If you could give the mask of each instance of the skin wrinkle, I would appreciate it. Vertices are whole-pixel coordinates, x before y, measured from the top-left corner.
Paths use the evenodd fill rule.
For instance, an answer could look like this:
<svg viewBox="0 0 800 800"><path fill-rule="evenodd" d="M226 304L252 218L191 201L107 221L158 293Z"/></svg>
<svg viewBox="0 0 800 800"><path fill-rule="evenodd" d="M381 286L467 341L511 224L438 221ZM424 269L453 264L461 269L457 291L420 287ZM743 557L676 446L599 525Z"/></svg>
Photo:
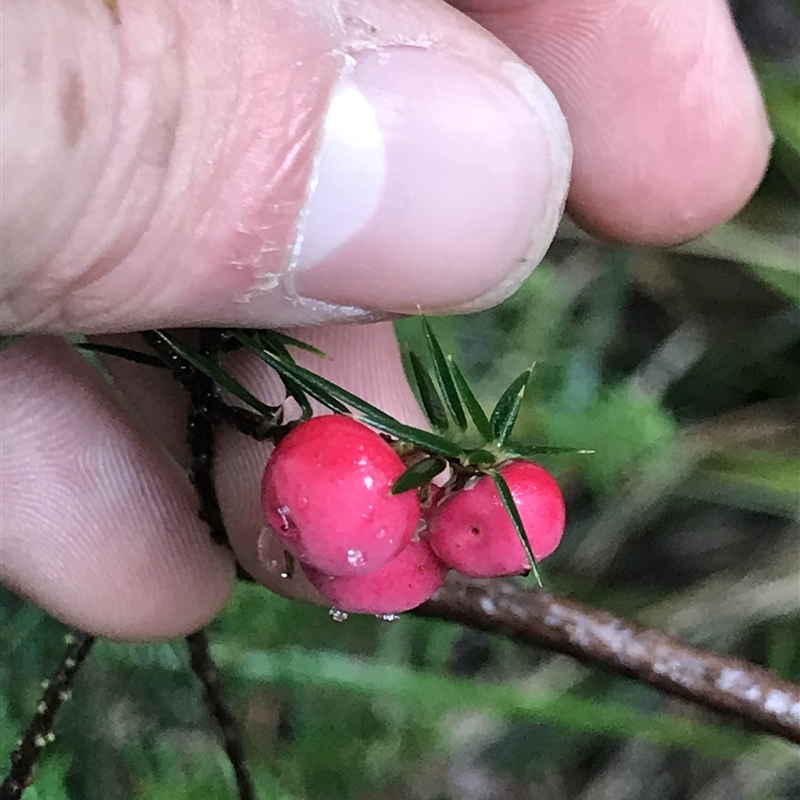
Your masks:
<svg viewBox="0 0 800 800"><path fill-rule="evenodd" d="M86 124L86 112L83 79L76 70L69 70L64 78L60 101L60 110L62 121L65 141L69 147L74 146L79 140Z"/></svg>
<svg viewBox="0 0 800 800"><path fill-rule="evenodd" d="M123 133L123 141L116 140L118 160L124 158L126 119L144 118L148 121L127 160L120 165L125 167L125 174L116 176L117 184L122 190L117 209L108 226L110 230L119 230L117 238L103 245L102 254L79 276L71 282L60 316L68 330L79 326L83 316L91 314L92 294L89 290L122 266L127 257L134 251L156 216L168 184L158 177L149 184L158 187L144 208L138 186L146 180L148 166L156 175L170 171L181 124L182 101L186 79L177 45L181 36L180 20L169 14L164 21L159 19L160 37L153 36L148 50L137 55L130 44L136 35L124 28L119 38L121 55L120 102L116 115L117 129ZM147 286L152 273L142 270L143 286L132 292L126 302L134 305L147 303L149 297ZM148 107L144 115L136 105L138 90L147 86ZM116 168L113 153L106 168L110 172ZM137 217L139 222L133 227L130 220Z"/></svg>

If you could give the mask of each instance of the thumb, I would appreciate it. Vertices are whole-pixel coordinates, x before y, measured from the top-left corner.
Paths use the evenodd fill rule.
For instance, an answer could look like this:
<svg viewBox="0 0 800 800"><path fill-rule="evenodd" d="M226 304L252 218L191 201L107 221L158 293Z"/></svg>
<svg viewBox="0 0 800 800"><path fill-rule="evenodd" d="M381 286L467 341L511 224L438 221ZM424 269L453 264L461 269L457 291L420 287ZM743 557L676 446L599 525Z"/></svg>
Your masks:
<svg viewBox="0 0 800 800"><path fill-rule="evenodd" d="M514 290L544 253L560 217L568 181L570 147L563 116L543 83L503 45L443 3L374 1L248 0L224 5L213 0L119 0L116 12L97 0L10 0L0 8L2 83L2 320L3 330L108 331L187 325L275 326L374 316L387 312L468 310L498 302Z"/></svg>

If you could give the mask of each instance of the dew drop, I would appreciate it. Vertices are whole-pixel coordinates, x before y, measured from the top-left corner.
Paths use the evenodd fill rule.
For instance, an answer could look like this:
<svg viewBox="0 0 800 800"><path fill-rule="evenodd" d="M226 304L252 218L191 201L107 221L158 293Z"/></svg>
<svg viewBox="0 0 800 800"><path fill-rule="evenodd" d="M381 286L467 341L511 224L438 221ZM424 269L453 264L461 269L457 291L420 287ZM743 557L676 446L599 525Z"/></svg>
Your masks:
<svg viewBox="0 0 800 800"><path fill-rule="evenodd" d="M363 552L359 549L350 549L347 553L347 560L350 565L354 567L362 567L366 563Z"/></svg>
<svg viewBox="0 0 800 800"><path fill-rule="evenodd" d="M388 613L384 614L379 614L375 616L382 621L391 622L396 621L400 619L400 614L394 613Z"/></svg>
<svg viewBox="0 0 800 800"><path fill-rule="evenodd" d="M333 621L338 622L344 622L348 617L348 613L332 607L329 611L329 615Z"/></svg>

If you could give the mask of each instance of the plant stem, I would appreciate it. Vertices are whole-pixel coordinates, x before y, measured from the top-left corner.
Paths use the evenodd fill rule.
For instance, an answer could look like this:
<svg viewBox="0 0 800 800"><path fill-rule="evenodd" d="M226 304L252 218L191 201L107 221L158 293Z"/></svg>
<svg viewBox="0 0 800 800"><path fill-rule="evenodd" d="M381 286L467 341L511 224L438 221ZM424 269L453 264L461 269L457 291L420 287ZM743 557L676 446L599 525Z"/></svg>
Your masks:
<svg viewBox="0 0 800 800"><path fill-rule="evenodd" d="M746 661L690 647L658 630L647 629L607 613L540 590L529 590L507 580L473 581L453 576L433 599L416 609L414 614L454 622L487 632L501 634L519 642L566 654L705 707L732 715L755 728L800 744L800 686L784 680L766 670Z"/></svg>
<svg viewBox="0 0 800 800"><path fill-rule="evenodd" d="M44 682L45 690L32 719L19 744L10 754L11 767L0 788L0 800L17 800L32 783L35 765L43 749L54 740L53 727L56 716L61 706L70 696L70 688L77 672L94 644L95 638L86 633L65 636L67 646L59 664L49 681Z"/></svg>
<svg viewBox="0 0 800 800"><path fill-rule="evenodd" d="M201 630L186 637L192 669L204 687L204 697L208 710L219 726L223 738L225 750L234 771L239 800L257 800L252 780L247 769L244 748L241 734L238 728L236 718L225 700L222 684L217 667L211 655L205 631Z"/></svg>

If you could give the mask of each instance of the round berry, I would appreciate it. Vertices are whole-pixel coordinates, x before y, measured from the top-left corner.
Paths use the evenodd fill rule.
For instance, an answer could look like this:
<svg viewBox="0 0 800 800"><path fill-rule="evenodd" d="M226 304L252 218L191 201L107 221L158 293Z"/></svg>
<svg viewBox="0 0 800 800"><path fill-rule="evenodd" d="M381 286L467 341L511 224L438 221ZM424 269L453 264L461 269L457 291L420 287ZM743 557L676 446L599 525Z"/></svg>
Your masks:
<svg viewBox="0 0 800 800"><path fill-rule="evenodd" d="M426 540L413 541L397 556L379 569L366 575L332 577L304 565L304 571L315 588L338 610L347 612L380 615L396 614L416 607L430 598L443 583L449 568L436 557Z"/></svg>
<svg viewBox="0 0 800 800"><path fill-rule="evenodd" d="M491 477L483 476L472 487L461 490L433 511L428 522L429 540L434 552L449 566L468 576L485 578L526 573L530 567L525 551ZM551 554L560 542L565 526L565 508L562 494L554 478L539 465L523 461L514 461L501 468L500 472L509 486L537 561Z"/></svg>
<svg viewBox="0 0 800 800"><path fill-rule="evenodd" d="M279 443L266 467L262 483L262 507L267 521L288 551L302 562L331 575L363 574L380 568L404 548L413 537L419 518L419 503L414 490L393 496L390 491L394 481L406 470L402 460L380 436L363 424L345 416L330 415L314 418L299 425Z"/></svg>

